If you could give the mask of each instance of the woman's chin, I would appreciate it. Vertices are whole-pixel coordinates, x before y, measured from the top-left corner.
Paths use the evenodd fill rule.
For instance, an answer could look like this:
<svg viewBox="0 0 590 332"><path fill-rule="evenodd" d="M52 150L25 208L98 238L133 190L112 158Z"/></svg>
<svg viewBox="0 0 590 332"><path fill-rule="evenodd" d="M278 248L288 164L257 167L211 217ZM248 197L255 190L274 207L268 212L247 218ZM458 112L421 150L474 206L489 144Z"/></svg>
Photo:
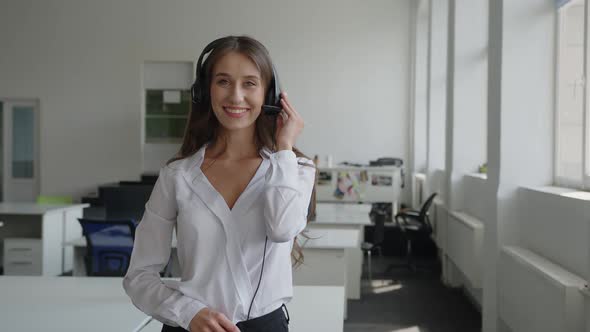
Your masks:
<svg viewBox="0 0 590 332"><path fill-rule="evenodd" d="M248 128L254 125L255 121L247 119L224 119L224 121L221 121L221 124L225 130L240 130Z"/></svg>

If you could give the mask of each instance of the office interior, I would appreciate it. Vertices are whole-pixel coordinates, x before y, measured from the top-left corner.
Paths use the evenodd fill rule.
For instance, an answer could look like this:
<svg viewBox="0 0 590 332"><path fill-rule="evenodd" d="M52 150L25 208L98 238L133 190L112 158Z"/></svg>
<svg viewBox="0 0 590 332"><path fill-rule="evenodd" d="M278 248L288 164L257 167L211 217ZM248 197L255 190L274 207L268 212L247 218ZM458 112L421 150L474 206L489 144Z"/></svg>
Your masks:
<svg viewBox="0 0 590 332"><path fill-rule="evenodd" d="M121 278L93 276L86 255L88 246L78 219L139 219L161 167L178 151L190 105L190 86L194 79L196 59L207 42L225 35L250 35L268 47L284 89L306 124L296 146L316 161L326 187L318 199L317 219L308 226L322 236L304 249L310 263L296 277L290 331L467 332L590 331L590 96L586 83L590 57L589 0L424 0L176 1L34 1L0 0L0 181L0 254L3 260L0 281L0 330L75 330L82 327L90 330L159 331L161 325L135 308L121 287ZM354 192L337 194L336 180L352 175ZM177 265L171 264L162 277L175 277Z"/></svg>

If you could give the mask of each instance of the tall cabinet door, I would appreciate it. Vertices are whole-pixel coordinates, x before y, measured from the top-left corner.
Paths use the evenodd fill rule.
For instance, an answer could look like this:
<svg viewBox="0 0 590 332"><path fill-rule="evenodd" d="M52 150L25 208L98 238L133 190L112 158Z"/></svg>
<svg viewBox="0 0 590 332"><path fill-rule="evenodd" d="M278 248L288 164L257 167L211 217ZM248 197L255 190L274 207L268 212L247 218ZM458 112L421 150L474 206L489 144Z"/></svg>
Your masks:
<svg viewBox="0 0 590 332"><path fill-rule="evenodd" d="M40 183L39 164L39 108L36 101L18 101L4 100L0 106L0 112L2 113L0 130L2 131L0 137L2 141L0 145L2 152L0 156L3 160L0 164L2 176L2 187L1 200L7 202L34 202L39 194Z"/></svg>

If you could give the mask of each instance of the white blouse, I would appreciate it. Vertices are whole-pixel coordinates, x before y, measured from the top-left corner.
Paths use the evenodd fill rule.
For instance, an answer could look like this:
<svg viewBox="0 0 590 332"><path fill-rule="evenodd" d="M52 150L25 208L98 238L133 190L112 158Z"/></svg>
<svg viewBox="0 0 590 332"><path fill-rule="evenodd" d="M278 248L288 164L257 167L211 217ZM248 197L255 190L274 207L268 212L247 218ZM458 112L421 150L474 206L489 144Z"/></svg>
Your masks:
<svg viewBox="0 0 590 332"><path fill-rule="evenodd" d="M136 232L133 251L129 268L123 282L123 287L135 306L145 313L166 324L188 329L191 320L200 310L206 307L224 314L234 323L245 320L260 276L265 239L268 236L262 281L251 310L250 318L262 316L289 302L292 296L292 273L291 252L294 238L305 228L309 203L315 179L315 169L311 160L296 157L293 151L284 150L275 153L265 150L261 153L263 160L255 174L231 210L200 169L205 153L206 145L191 156L174 162L162 168ZM159 273L169 261L173 229L176 228L178 258L181 270L181 280L161 280Z"/></svg>

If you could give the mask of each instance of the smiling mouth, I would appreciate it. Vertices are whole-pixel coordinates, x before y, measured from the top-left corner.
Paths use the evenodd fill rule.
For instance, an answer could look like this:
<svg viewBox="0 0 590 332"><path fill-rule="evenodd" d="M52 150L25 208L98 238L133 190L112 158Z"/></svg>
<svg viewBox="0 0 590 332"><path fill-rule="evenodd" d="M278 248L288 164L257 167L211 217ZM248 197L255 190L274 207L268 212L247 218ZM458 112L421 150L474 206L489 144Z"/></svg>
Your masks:
<svg viewBox="0 0 590 332"><path fill-rule="evenodd" d="M241 114L246 112L250 110L247 108L239 108L227 107L223 107L224 110L229 113L234 114Z"/></svg>

